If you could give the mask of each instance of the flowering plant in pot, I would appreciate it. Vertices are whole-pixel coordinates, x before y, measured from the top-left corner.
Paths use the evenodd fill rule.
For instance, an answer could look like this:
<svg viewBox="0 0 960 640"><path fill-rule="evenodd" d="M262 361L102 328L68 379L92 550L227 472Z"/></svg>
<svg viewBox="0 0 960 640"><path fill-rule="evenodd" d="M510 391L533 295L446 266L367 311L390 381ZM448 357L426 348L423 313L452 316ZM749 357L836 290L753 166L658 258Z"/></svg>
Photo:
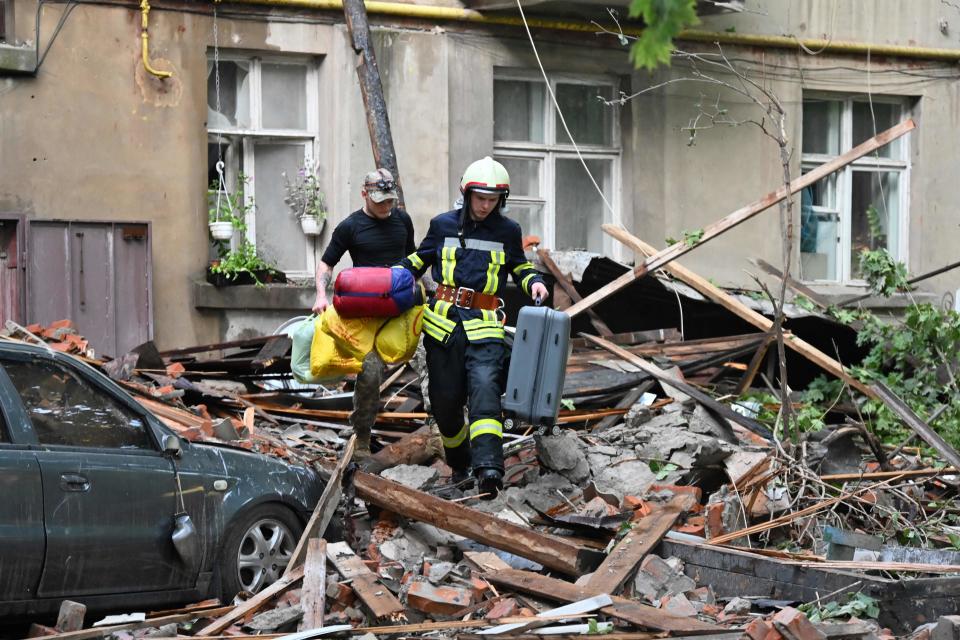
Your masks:
<svg viewBox="0 0 960 640"><path fill-rule="evenodd" d="M291 212L299 221L303 232L307 235L319 235L322 231L327 215L324 192L320 189L320 180L317 172L319 164L315 162L307 166L301 167L292 181L283 173L286 193L284 200Z"/></svg>
<svg viewBox="0 0 960 640"><path fill-rule="evenodd" d="M237 183L233 193L221 188L221 183L215 180L211 182L207 192L208 208L208 225L211 237L217 243L229 242L236 231L243 231L246 227L246 214L253 209L253 205L245 202L244 187L250 180L241 172L237 177Z"/></svg>

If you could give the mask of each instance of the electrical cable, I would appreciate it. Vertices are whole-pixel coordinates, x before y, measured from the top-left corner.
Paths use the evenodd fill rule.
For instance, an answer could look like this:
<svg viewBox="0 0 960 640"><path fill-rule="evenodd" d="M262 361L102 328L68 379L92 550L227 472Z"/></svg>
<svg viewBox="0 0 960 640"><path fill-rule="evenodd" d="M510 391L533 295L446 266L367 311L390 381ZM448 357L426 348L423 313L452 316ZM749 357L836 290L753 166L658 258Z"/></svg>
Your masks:
<svg viewBox="0 0 960 640"><path fill-rule="evenodd" d="M67 6L64 10L42 54L40 54L40 32L41 12L44 4L48 3L48 0L39 0L36 13L35 32L36 64L33 73L37 73L65 24L67 19L79 3L73 0L67 1Z"/></svg>

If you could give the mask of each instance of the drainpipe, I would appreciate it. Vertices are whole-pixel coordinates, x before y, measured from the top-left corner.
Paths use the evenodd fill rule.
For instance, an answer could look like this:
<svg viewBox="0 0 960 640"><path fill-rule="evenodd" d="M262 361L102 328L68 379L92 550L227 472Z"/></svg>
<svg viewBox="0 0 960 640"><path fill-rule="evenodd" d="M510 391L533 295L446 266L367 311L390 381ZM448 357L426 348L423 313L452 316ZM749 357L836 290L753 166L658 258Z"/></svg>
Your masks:
<svg viewBox="0 0 960 640"><path fill-rule="evenodd" d="M343 0L342 4L348 30L357 59L356 69L365 109L370 140L376 167L384 167L392 173L397 186L397 206L404 209L404 200L384 95L381 80L373 46L370 40L370 29L363 0Z"/></svg>
<svg viewBox="0 0 960 640"><path fill-rule="evenodd" d="M148 27L149 23L148 16L151 9L148 0L140 0L141 18L142 59L145 71L161 79L168 78L172 76L171 72L157 70L151 66L149 58L149 40Z"/></svg>
<svg viewBox="0 0 960 640"><path fill-rule="evenodd" d="M685 30L679 34L677 40L773 48L796 49L802 45L809 49L838 54L886 56L956 62L960 62L960 49L952 49L876 44L861 42L788 37L693 30ZM523 26L522 18L509 15L485 14L475 10L447 7L426 6L376 0L368 0L365 4L367 13L433 21L450 21L469 22L490 25ZM237 4L244 4L335 11L343 10L343 0L225 0ZM534 28L597 34L599 28L591 23L566 20L555 20L540 18L528 18L527 23ZM624 35L639 36L643 30L639 28L623 28Z"/></svg>

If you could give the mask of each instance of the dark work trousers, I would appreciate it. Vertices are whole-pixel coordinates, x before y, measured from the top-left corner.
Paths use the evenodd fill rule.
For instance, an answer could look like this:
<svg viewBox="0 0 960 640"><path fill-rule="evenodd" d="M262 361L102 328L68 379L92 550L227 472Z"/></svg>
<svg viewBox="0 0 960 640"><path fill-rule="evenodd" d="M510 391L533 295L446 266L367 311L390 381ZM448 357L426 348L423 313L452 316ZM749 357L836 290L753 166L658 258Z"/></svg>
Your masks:
<svg viewBox="0 0 960 640"><path fill-rule="evenodd" d="M475 473L484 468L492 468L503 472L501 397L504 390L508 351L503 341L475 344L468 342L462 325L458 322L446 345L442 345L427 336L424 341L429 379L429 394L432 411L441 433L448 465L456 471L466 471L471 464ZM464 423L464 405L468 405L468 424Z"/></svg>
<svg viewBox="0 0 960 640"><path fill-rule="evenodd" d="M350 417L351 424L357 437L356 448L362 455L370 451L371 430L375 423L378 411L380 398L380 387L385 365L377 352L373 349L363 360L361 370L357 377L354 390L353 403L354 409Z"/></svg>

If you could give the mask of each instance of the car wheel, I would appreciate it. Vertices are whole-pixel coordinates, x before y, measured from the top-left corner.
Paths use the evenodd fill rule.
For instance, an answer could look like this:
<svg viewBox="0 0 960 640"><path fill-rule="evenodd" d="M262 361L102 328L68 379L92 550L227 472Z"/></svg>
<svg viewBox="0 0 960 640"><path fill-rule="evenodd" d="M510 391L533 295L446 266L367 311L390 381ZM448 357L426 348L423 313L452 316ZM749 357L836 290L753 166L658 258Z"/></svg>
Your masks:
<svg viewBox="0 0 960 640"><path fill-rule="evenodd" d="M282 575L292 556L303 530L296 516L287 508L277 505L267 505L256 508L239 520L226 537L219 567L223 596L229 598L241 591L256 593L278 580Z"/></svg>

